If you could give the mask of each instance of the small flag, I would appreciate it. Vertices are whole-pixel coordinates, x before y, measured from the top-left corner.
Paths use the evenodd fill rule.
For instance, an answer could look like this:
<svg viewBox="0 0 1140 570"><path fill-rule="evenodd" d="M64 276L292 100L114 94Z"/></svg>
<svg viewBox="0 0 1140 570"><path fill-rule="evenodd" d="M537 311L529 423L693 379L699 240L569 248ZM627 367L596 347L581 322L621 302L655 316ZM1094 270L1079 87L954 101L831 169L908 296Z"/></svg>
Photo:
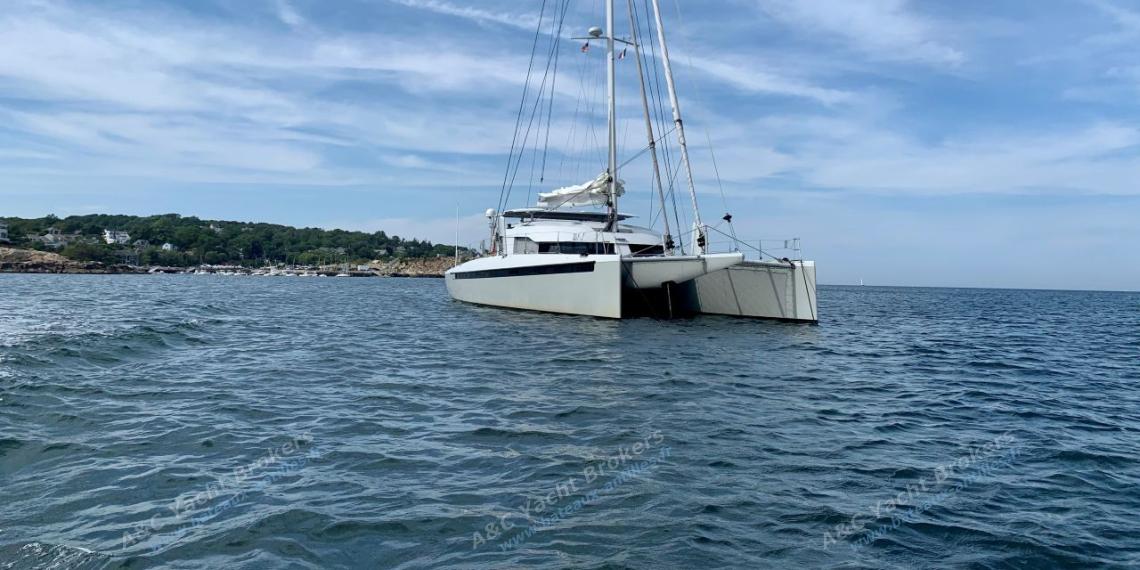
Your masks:
<svg viewBox="0 0 1140 570"><path fill-rule="evenodd" d="M590 50L590 46L589 42L587 42L582 46L581 51L582 53L586 53Z"/></svg>
<svg viewBox="0 0 1140 570"><path fill-rule="evenodd" d="M625 59L625 58L627 54L627 49L629 48L623 48L622 52L619 54L618 59L621 60Z"/></svg>

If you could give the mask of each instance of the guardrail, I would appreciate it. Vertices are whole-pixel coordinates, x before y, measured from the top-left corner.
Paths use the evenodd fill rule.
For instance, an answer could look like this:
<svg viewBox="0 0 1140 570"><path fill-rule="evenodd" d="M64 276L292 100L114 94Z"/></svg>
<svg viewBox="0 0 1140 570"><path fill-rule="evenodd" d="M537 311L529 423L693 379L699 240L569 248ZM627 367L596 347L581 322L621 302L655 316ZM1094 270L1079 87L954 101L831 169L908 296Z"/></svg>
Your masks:
<svg viewBox="0 0 1140 570"><path fill-rule="evenodd" d="M731 252L738 251L744 253L746 259L754 259L758 260L769 259L784 259L803 260L800 238L780 239L741 239L710 226L706 226L707 250L711 252Z"/></svg>

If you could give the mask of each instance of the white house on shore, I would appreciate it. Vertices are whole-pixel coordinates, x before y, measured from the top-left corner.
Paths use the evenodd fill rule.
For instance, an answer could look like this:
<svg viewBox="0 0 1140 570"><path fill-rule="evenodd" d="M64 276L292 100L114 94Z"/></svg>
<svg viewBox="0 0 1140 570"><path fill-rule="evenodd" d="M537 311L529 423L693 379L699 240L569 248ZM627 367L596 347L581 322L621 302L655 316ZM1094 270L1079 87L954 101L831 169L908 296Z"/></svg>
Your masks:
<svg viewBox="0 0 1140 570"><path fill-rule="evenodd" d="M58 228L53 227L48 229L46 234L40 236L39 241L46 247L53 249L60 249L68 245L69 241L69 236L65 236Z"/></svg>
<svg viewBox="0 0 1140 570"><path fill-rule="evenodd" d="M115 230L105 229L103 233L103 238L106 243L112 245L126 245L130 243L130 237L128 232Z"/></svg>
<svg viewBox="0 0 1140 570"><path fill-rule="evenodd" d="M177 247L173 244L168 242L162 245L161 248L162 251L170 252L174 252L177 251Z"/></svg>
<svg viewBox="0 0 1140 570"><path fill-rule="evenodd" d="M8 226L6 222L0 221L0 242L5 243L9 242L8 231Z"/></svg>

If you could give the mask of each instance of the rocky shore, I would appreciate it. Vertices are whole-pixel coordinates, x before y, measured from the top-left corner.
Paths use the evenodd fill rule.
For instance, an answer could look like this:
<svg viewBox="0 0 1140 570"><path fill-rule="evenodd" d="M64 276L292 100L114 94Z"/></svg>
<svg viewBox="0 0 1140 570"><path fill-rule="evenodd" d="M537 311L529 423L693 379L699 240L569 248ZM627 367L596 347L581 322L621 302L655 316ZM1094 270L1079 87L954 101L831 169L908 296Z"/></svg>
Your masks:
<svg viewBox="0 0 1140 570"><path fill-rule="evenodd" d="M193 271L189 269L144 267L123 265L106 265L102 263L75 261L57 254L32 250L0 247L0 273L81 274L143 274L155 272L167 273ZM392 277L441 278L447 270L454 266L454 259L450 257L441 258L411 259L397 259L389 261L375 261L369 264L370 271L365 273L353 272L353 276L369 276Z"/></svg>
<svg viewBox="0 0 1140 570"><path fill-rule="evenodd" d="M57 254L32 250L9 248L0 247L0 273L58 273L81 274L120 274L147 273L147 268L134 267L125 265L107 265L96 262L81 262L72 260Z"/></svg>
<svg viewBox="0 0 1140 570"><path fill-rule="evenodd" d="M447 257L443 258L417 259L402 259L385 262L375 262L369 266L377 275L389 277L408 277L439 278L443 277L444 273L455 265L454 258Z"/></svg>

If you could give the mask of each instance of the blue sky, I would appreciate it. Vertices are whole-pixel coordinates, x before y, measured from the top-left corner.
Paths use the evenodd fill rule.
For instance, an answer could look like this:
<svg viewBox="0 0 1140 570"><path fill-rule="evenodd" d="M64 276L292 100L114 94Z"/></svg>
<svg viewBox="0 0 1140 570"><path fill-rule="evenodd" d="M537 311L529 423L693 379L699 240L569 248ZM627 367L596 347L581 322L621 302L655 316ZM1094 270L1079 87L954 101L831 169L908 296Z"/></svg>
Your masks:
<svg viewBox="0 0 1140 570"><path fill-rule="evenodd" d="M806 256L818 260L823 283L1125 289L1140 290L1140 4L1135 0L966 1L880 0L663 0L705 218L718 218L728 204L742 238L802 238ZM174 212L205 217L372 230L451 243L458 205L465 244L483 239L482 210L496 205L541 2L537 0L289 0L103 1L7 0L0 25L0 215ZM511 205L522 206L528 192L591 179L602 166L592 137L603 124L582 120L598 110L602 54L562 40L546 180L537 185L526 162ZM619 65L622 158L633 157L644 144L632 63ZM642 157L622 172L631 193L622 209L649 217L648 162ZM599 0L572 1L565 37L602 23ZM718 185L709 150L710 140L722 180Z"/></svg>

